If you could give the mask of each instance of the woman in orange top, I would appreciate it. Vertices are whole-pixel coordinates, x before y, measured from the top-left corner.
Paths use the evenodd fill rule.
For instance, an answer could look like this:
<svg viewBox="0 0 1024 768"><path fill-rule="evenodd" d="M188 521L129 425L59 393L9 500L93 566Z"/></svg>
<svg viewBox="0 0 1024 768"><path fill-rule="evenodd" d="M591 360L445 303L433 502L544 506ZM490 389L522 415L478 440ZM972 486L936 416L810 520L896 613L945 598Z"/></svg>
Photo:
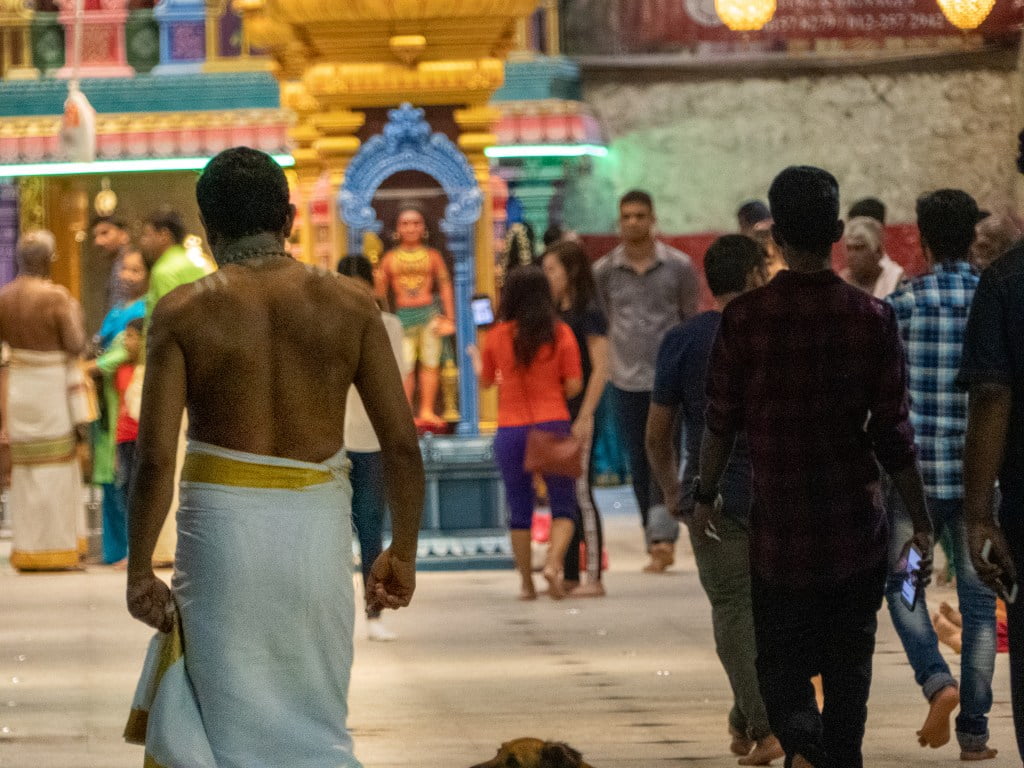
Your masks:
<svg viewBox="0 0 1024 768"><path fill-rule="evenodd" d="M571 429L566 401L582 390L582 373L579 347L569 326L558 320L544 272L537 266L524 266L510 272L504 285L500 310L501 320L488 334L481 356L472 346L469 350L483 387L498 384L498 428L494 443L494 454L505 484L514 557L522 582L520 599L531 600L536 598L531 569L531 526L535 495L531 476L523 467L527 434L532 427L567 436ZM575 479L563 476L545 475L552 516L550 545L543 573L553 599L564 597L562 574L564 556L576 526Z"/></svg>

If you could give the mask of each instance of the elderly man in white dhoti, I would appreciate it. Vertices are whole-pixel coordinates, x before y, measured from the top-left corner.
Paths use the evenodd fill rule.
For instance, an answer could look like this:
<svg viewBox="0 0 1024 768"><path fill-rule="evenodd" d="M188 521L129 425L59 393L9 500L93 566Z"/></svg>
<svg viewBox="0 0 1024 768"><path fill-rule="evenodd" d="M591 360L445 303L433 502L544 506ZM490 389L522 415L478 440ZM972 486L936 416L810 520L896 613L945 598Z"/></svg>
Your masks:
<svg viewBox="0 0 1024 768"><path fill-rule="evenodd" d="M351 494L343 440L347 391L354 383L381 443L393 519L393 543L375 560L366 592L371 603L392 609L408 605L415 587L415 560L424 484L423 468L411 413L379 309L367 291L350 279L294 262L283 248L295 215L284 174L268 155L240 147L214 157L197 183L197 198L219 272L168 293L157 305L150 324L136 469L129 514L130 542L127 600L132 615L165 633L154 638L125 737L146 743L148 763L166 768L357 767L346 723L354 612ZM176 560L171 591L154 574L150 557L171 501L178 424L187 406L190 440L181 479Z"/></svg>
<svg viewBox="0 0 1024 768"><path fill-rule="evenodd" d="M55 239L51 232L40 230L25 234L17 244L18 276L0 291L0 340L7 363L0 378L0 418L2 425L1 441L8 443L12 465L9 501L14 536L10 562L18 570L52 570L73 568L79 565L84 515L81 474L75 446L84 436L75 426L92 420L78 407L85 384L77 360L86 342L81 307L65 288L50 281L50 266L55 257Z"/></svg>

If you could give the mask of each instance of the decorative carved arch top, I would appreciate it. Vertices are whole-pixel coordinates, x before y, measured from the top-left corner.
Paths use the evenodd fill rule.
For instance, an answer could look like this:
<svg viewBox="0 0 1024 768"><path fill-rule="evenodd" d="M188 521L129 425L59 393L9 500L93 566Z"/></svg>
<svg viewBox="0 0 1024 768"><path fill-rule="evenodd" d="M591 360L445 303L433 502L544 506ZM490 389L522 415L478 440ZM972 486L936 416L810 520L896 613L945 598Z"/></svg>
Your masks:
<svg viewBox="0 0 1024 768"><path fill-rule="evenodd" d="M400 171L415 170L425 173L439 182L448 198L444 219L440 224L442 231L450 235L460 228L472 227L480 217L483 198L472 169L466 157L448 137L440 133L432 133L422 110L404 102L398 109L388 110L389 119L382 132L366 142L348 167L338 199L341 216L350 230L350 238L366 231L380 232L382 226L372 205L373 196L386 179Z"/></svg>

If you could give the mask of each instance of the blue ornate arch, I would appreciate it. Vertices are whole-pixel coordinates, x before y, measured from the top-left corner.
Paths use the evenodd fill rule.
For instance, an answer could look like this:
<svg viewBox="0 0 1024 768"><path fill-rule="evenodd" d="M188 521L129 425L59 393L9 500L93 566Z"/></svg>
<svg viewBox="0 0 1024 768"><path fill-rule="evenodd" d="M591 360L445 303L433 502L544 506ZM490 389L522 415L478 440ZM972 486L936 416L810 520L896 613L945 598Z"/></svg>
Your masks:
<svg viewBox="0 0 1024 768"><path fill-rule="evenodd" d="M468 160L452 141L442 133L432 133L422 110L404 102L399 108L390 110L382 133L365 142L348 167L337 201L340 216L347 226L349 252L360 252L365 231L380 233L383 228L372 205L373 197L382 183L395 173L411 170L420 171L437 180L446 194L448 201L440 228L445 235L454 260L454 286L457 358L459 369L459 406L461 417L457 430L461 434L477 434L479 412L476 377L462 340L475 339L476 331L471 309L471 300L475 283L475 226L481 214L483 196Z"/></svg>

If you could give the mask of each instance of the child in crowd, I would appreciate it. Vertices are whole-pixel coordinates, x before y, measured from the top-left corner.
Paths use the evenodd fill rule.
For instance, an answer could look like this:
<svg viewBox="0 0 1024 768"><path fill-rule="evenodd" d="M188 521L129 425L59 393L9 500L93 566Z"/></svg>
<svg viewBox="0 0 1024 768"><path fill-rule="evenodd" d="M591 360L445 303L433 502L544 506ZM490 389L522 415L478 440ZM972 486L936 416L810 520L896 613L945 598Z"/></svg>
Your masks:
<svg viewBox="0 0 1024 768"><path fill-rule="evenodd" d="M123 341L127 360L116 369L114 380L118 398L118 412L115 437L117 452L117 468L116 483L124 498L128 498L135 462L135 449L139 426L138 421L132 417L126 404L125 394L132 380L139 357L142 340L144 322L143 318L136 318L129 322L124 333Z"/></svg>

